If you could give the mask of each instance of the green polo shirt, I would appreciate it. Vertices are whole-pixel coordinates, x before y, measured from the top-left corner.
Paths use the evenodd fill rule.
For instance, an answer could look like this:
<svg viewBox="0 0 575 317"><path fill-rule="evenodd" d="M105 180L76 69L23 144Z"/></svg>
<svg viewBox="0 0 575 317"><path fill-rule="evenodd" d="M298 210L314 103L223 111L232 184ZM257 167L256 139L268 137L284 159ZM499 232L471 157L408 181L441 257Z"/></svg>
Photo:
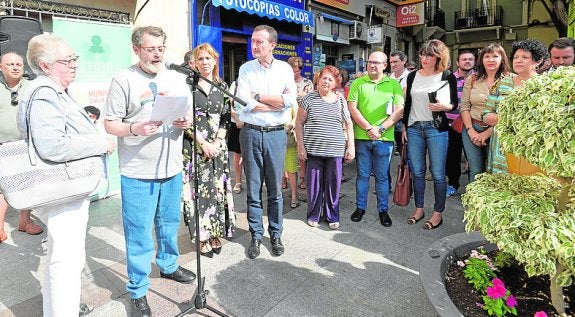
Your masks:
<svg viewBox="0 0 575 317"><path fill-rule="evenodd" d="M357 108L366 120L373 126L380 126L387 118L387 108L389 104L394 105L403 105L404 101L402 88L398 81L385 76L379 82L373 82L367 74L353 81L349 91L347 100L353 102L357 102ZM367 132L360 127L354 124L354 133L355 139L364 140L370 140ZM380 140L387 141L394 141L394 125L383 132Z"/></svg>

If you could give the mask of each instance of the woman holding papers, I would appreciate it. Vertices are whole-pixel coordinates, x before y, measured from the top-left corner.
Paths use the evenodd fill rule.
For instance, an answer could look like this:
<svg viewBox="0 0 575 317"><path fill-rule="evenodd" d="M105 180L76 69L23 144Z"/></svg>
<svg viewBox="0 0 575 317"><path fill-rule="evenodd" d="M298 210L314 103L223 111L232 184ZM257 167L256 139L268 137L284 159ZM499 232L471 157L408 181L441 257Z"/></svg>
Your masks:
<svg viewBox="0 0 575 317"><path fill-rule="evenodd" d="M235 218L229 171L226 142L227 124L230 114L230 109L226 102L223 92L204 80L200 78L195 96L196 107L195 118L195 138L193 129L186 130L184 134L184 173L183 206L185 212L193 215L194 209L194 192L198 194L197 204L200 228L200 254L212 258L214 253L219 255L222 245L220 239L225 236L231 237L235 222ZM193 51L193 58L196 70L204 77L226 89L226 85L218 74L218 61L219 55L210 44L205 43L197 46ZM194 160L198 165L198 188L194 191L190 179L194 169ZM196 159L192 159L194 155L193 149L194 145L197 152Z"/></svg>
<svg viewBox="0 0 575 317"><path fill-rule="evenodd" d="M420 69L409 74L407 80L406 99L403 120L404 126L408 128L402 130L402 140L407 143L408 151L408 157L412 165L415 205L416 209L408 219L408 224L414 224L424 218L424 202L426 163L426 152L429 156L430 168L433 177L435 202L432 215L425 223L423 228L428 230L438 228L442 223L442 213L445 207L446 191L447 186L445 174L446 156L448 144L448 125L445 113L450 111L457 107L457 85L455 76L448 71L449 59L449 51L443 42L436 40L431 40L424 43L419 50Z"/></svg>

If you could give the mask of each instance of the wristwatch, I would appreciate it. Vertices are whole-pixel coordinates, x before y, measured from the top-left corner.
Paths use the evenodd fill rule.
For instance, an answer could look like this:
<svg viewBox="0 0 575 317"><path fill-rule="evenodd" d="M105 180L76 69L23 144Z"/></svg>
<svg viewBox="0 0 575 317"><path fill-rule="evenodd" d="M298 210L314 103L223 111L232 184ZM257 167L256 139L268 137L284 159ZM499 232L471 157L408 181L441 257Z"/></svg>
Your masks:
<svg viewBox="0 0 575 317"><path fill-rule="evenodd" d="M383 123L379 126L379 132L382 133L386 130Z"/></svg>
<svg viewBox="0 0 575 317"><path fill-rule="evenodd" d="M254 95L254 99L258 102L260 102L260 97L259 93Z"/></svg>

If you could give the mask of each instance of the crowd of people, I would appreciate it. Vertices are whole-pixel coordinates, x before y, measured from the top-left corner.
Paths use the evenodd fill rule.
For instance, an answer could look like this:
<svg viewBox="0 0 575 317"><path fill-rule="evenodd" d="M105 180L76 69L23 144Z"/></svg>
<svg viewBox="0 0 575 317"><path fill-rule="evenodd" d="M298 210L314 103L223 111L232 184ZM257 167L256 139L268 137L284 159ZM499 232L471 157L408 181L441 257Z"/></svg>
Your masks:
<svg viewBox="0 0 575 317"><path fill-rule="evenodd" d="M380 51L371 52L366 62L366 71L347 85L348 73L328 64L315 75L313 81L302 76L303 60L294 56L286 62L275 58L273 53L278 40L277 30L262 24L253 29L251 44L253 59L241 65L237 79L229 88L219 75L219 54L210 44L202 43L186 54L186 66L201 75L192 93L184 75L164 67L166 35L161 28L153 26L137 27L132 34L132 50L139 60L112 78L104 108L82 107L68 95L68 87L75 79L79 58L62 38L47 34L36 36L30 41L26 58L37 77L32 81L23 78L23 57L14 52L4 53L0 61L2 71L0 143L26 138L25 113L30 112L30 129L38 154L44 159L60 162L113 152L117 141L100 132L93 123L101 117L107 133L117 137L121 182L122 217L127 259L127 287L135 310L145 316L153 315L146 298L150 283L151 264L154 259L162 277L181 283L192 283L196 277L194 273L178 265L179 251L177 235L182 211L187 221L197 215L199 224L198 253L210 258L222 251L223 239L232 237L235 228L234 195L246 190L248 223L251 241L245 252L249 259L258 258L265 234L263 192L265 187L271 255L281 256L286 249L282 241L283 223L283 189L290 187L290 207L295 208L307 200L306 224L317 228L324 220L333 231L341 228L339 196L344 164L356 160L356 209L351 215L351 222L360 222L367 211L370 177L375 179L376 209L382 227L392 227L388 199L392 184L390 169L391 158L406 144L407 156L413 174L414 210L406 220L412 226L425 218L424 196L427 170L431 172L435 203L422 228L429 230L438 228L443 222L446 198L459 192L462 155L468 162L470 183L482 172L499 173L508 171L494 131L500 101L514 89L542 71L548 60L549 71L574 63L575 40L561 37L546 47L538 40L529 39L513 42L510 65L504 48L498 43L489 44L478 52L460 50L452 73L449 48L439 40L428 40L418 49L419 65L410 65L405 52L395 51L388 56ZM44 316L76 316L80 310L81 274L85 260L85 242L89 200L81 200L39 208L35 211L48 229L45 278L42 287ZM169 122L149 120L153 105L158 97L183 96L189 112ZM21 210L18 230L38 235L43 229L30 219L30 210ZM0 243L5 240L4 218L8 205L0 194ZM225 94L226 90L246 103L236 102ZM462 131L455 130L456 120L462 120ZM305 199L297 190L306 190ZM230 160L235 174L232 178Z"/></svg>

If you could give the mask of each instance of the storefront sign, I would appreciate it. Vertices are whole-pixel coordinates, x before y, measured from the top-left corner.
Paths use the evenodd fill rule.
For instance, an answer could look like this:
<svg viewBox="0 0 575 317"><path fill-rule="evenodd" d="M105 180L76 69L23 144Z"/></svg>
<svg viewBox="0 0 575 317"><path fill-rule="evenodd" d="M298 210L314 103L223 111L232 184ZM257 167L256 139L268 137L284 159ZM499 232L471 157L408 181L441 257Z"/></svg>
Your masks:
<svg viewBox="0 0 575 317"><path fill-rule="evenodd" d="M419 3L399 6L396 9L396 26L397 28L410 26L424 24L424 2Z"/></svg>
<svg viewBox="0 0 575 317"><path fill-rule="evenodd" d="M298 56L297 47L297 45L278 41L275 48L273 52L274 57L281 60L286 60L290 57L294 56Z"/></svg>
<svg viewBox="0 0 575 317"><path fill-rule="evenodd" d="M353 0L317 0L313 1L316 2L321 3L326 5L344 10L344 11L353 12L351 6L351 1Z"/></svg>
<svg viewBox="0 0 575 317"><path fill-rule="evenodd" d="M215 6L221 6L227 9L233 9L240 12L245 12L249 14L255 14L261 17L272 18L300 24L314 26L314 20L313 15L311 12L282 4L269 1L257 0L212 0L212 4Z"/></svg>
<svg viewBox="0 0 575 317"><path fill-rule="evenodd" d="M305 9L305 0L275 0L271 2L273 2L284 5L294 7L294 8Z"/></svg>

